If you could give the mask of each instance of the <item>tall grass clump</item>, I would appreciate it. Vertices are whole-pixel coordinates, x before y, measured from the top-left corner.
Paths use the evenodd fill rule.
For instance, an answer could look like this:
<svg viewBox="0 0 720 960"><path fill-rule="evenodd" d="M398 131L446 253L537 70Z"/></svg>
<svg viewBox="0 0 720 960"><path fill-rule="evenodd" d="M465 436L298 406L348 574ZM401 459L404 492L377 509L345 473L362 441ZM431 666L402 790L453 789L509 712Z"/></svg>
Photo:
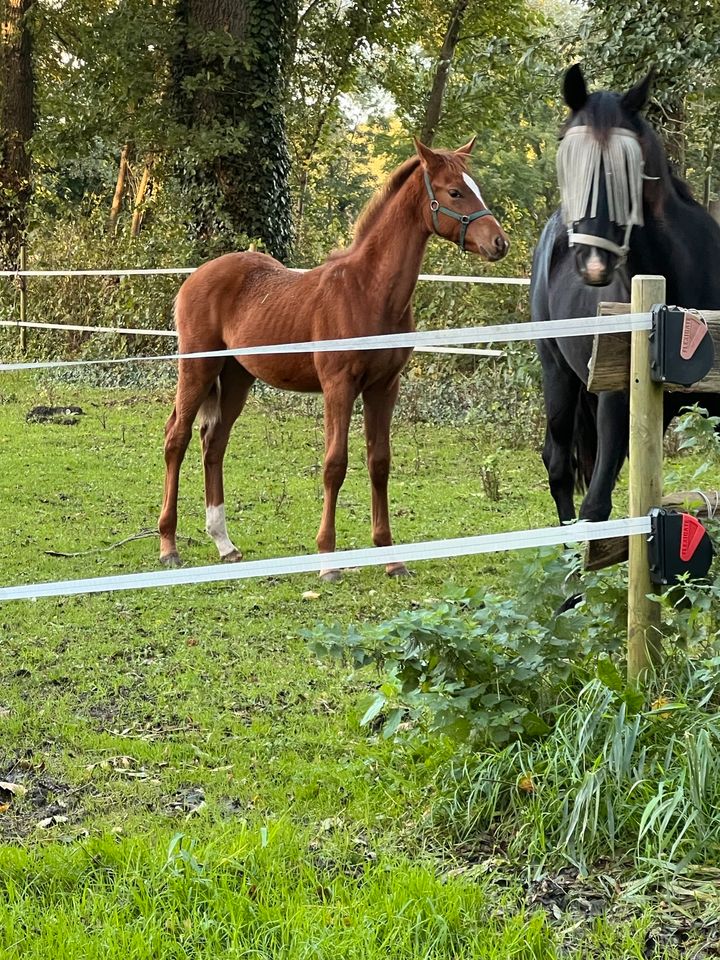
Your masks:
<svg viewBox="0 0 720 960"><path fill-rule="evenodd" d="M619 674L610 665L584 687L574 704L563 706L549 735L533 741L518 739L499 751L466 752L443 777L443 797L433 813L457 838L490 832L513 860L524 862L531 873L538 874L548 868L570 863L585 874L603 860L633 869L635 887L644 888L692 872L702 864L716 863L720 849L720 677L716 659L702 667L686 660L683 681L672 680L648 704L640 693L624 687Z"/></svg>
<svg viewBox="0 0 720 960"><path fill-rule="evenodd" d="M569 551L545 550L523 564L512 579L513 599L452 588L442 597L381 623L352 628L320 627L310 636L314 650L345 659L357 669L373 665L381 678L364 706L362 722L387 737L401 734L427 743L442 737L452 759L438 774L435 797L428 819L433 837L455 842L487 838L531 877L570 865L585 875L602 863L633 874L638 889L688 875L718 861L720 843L720 579L704 584L682 584L662 595L666 661L661 672L641 691L625 683L626 581L622 570L580 576L578 558ZM556 613L562 595L582 590L583 600L575 609Z"/></svg>

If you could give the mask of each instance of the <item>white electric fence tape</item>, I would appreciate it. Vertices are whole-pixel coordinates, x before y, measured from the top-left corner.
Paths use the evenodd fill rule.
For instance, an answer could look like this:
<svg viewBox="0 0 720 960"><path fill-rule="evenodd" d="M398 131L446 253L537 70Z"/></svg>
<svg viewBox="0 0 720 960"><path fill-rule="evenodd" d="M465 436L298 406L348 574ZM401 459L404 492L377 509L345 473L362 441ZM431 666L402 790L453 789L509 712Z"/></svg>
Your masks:
<svg viewBox="0 0 720 960"><path fill-rule="evenodd" d="M168 337L177 338L177 331L171 330L95 326L75 324L59 324L29 321L22 321L0 320L0 327L24 328L76 332L127 335ZM467 349L460 347L425 347L419 346L414 349L418 352L497 357L504 356L503 351L490 349Z"/></svg>
<svg viewBox="0 0 720 960"><path fill-rule="evenodd" d="M651 313L636 313L602 317L594 316L590 317L437 330L430 330L362 337L252 346L187 353L69 361L35 361L0 363L0 371L60 368L188 359L202 359L267 355L357 351L404 348L422 346L428 347L447 346L471 343L505 342L592 335L598 333L616 333L637 330L651 330Z"/></svg>
<svg viewBox="0 0 720 960"><path fill-rule="evenodd" d="M0 277L18 278L23 277L70 277L137 276L186 275L197 271L197 266L188 268L139 268L117 269L88 269L74 270L70 269L44 270L0 271ZM529 286L530 278L511 278L486 276L434 275L420 274L418 278L421 281L448 282L461 282L483 284L514 285ZM301 268L291 268L293 272L304 273L309 271Z"/></svg>
<svg viewBox="0 0 720 960"><path fill-rule="evenodd" d="M0 601L226 581L316 571L327 568L330 561L335 568L358 567L486 553L650 533L649 517L597 522L582 521L566 526L339 552L333 554L305 555L231 564L42 583L0 588ZM185 359L387 349L411 347L423 351L449 351L453 345L468 343L493 343L579 336L651 329L651 314L642 313L454 329L247 347L193 353L72 361L0 363L0 371L67 367ZM0 271L0 276L115 276L188 274L197 268L114 270ZM23 327L140 335L176 336L174 331L25 322ZM509 278L421 275L419 279L433 281L527 285L530 281L524 278ZM0 321L3 327L21 326L13 321ZM499 351L467 351L485 356Z"/></svg>
<svg viewBox="0 0 720 960"><path fill-rule="evenodd" d="M331 567L337 569L446 558L602 539L626 535L647 535L651 532L650 517L643 517L599 522L581 521L561 527L540 528L506 533L335 552L331 554L303 555L237 563L154 571L150 572L12 586L0 589L0 602L12 600L29 599L236 580L317 571Z"/></svg>

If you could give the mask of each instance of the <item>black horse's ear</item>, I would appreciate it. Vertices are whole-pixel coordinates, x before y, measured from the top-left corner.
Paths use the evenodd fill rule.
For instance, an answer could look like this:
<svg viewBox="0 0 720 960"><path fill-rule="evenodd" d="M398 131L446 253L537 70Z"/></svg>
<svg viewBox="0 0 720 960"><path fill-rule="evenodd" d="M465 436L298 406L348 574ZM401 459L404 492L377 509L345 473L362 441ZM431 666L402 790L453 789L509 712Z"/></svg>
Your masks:
<svg viewBox="0 0 720 960"><path fill-rule="evenodd" d="M650 89L654 76L654 70L652 67L645 78L626 92L622 98L622 104L630 113L636 113L643 109L648 102Z"/></svg>
<svg viewBox="0 0 720 960"><path fill-rule="evenodd" d="M565 101L569 108L576 112L582 109L588 98L588 93L581 67L579 64L574 64L565 73L563 85L563 93Z"/></svg>

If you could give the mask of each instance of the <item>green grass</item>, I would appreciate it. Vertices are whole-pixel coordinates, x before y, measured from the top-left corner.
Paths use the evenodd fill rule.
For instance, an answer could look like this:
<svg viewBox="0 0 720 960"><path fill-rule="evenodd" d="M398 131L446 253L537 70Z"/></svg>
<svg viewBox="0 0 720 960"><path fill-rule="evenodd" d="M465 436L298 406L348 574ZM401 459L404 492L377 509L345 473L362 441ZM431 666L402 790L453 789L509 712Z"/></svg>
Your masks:
<svg viewBox="0 0 720 960"><path fill-rule="evenodd" d="M300 632L320 620L346 623L379 619L435 596L446 581L511 592L509 557L494 555L415 564L414 578L390 581L380 568L349 572L341 584L322 584L315 575L7 604L0 607L0 780L13 780L26 791L0 803L0 957L410 957L549 958L558 955L564 936L540 915L525 912L525 893L516 881L500 888L492 877L492 857L481 878L442 852L444 838L422 834L435 772L447 759L444 747L428 750L368 737L358 726L361 697L373 684L311 654ZM1 496L5 508L0 557L3 584L157 569L157 540L150 536L104 552L100 549L155 525L162 491L162 433L170 398L58 385L20 376L3 378L0 410ZM514 450L480 426L437 427L396 423L391 501L396 542L520 529L555 522L539 453L531 449ZM321 504L322 430L317 410L298 400L300 414L253 400L234 430L225 473L230 534L250 560L313 551ZM369 545L369 492L359 418L352 424L350 473L341 494L338 547ZM198 444L188 452L181 488L180 548L189 564L214 563L215 547L206 536ZM584 936L608 957L641 956L648 919L634 925L583 927L567 941L567 956L585 956ZM26 424L25 413L37 403L78 403L87 412L76 427ZM476 465L492 454L502 499L493 503L483 492ZM47 551L88 552L80 557L51 556Z"/></svg>

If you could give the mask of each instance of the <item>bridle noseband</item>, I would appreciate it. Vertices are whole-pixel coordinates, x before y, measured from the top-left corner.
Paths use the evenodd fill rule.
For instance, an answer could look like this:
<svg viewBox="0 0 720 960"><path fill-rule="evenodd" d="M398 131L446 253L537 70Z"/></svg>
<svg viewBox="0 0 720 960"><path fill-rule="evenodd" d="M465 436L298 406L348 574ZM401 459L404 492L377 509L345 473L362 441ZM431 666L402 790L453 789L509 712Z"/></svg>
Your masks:
<svg viewBox="0 0 720 960"><path fill-rule="evenodd" d="M438 213L442 213L460 222L461 226L460 235L457 243L461 250L465 253L465 246L464 246L467 229L470 223L484 216L492 216L491 211L487 208L468 215L462 215L447 207L441 206L435 196L430 178L428 172L424 170L424 178L427 192L430 199L430 208L432 216L434 231L437 235L442 236L440 232Z"/></svg>

